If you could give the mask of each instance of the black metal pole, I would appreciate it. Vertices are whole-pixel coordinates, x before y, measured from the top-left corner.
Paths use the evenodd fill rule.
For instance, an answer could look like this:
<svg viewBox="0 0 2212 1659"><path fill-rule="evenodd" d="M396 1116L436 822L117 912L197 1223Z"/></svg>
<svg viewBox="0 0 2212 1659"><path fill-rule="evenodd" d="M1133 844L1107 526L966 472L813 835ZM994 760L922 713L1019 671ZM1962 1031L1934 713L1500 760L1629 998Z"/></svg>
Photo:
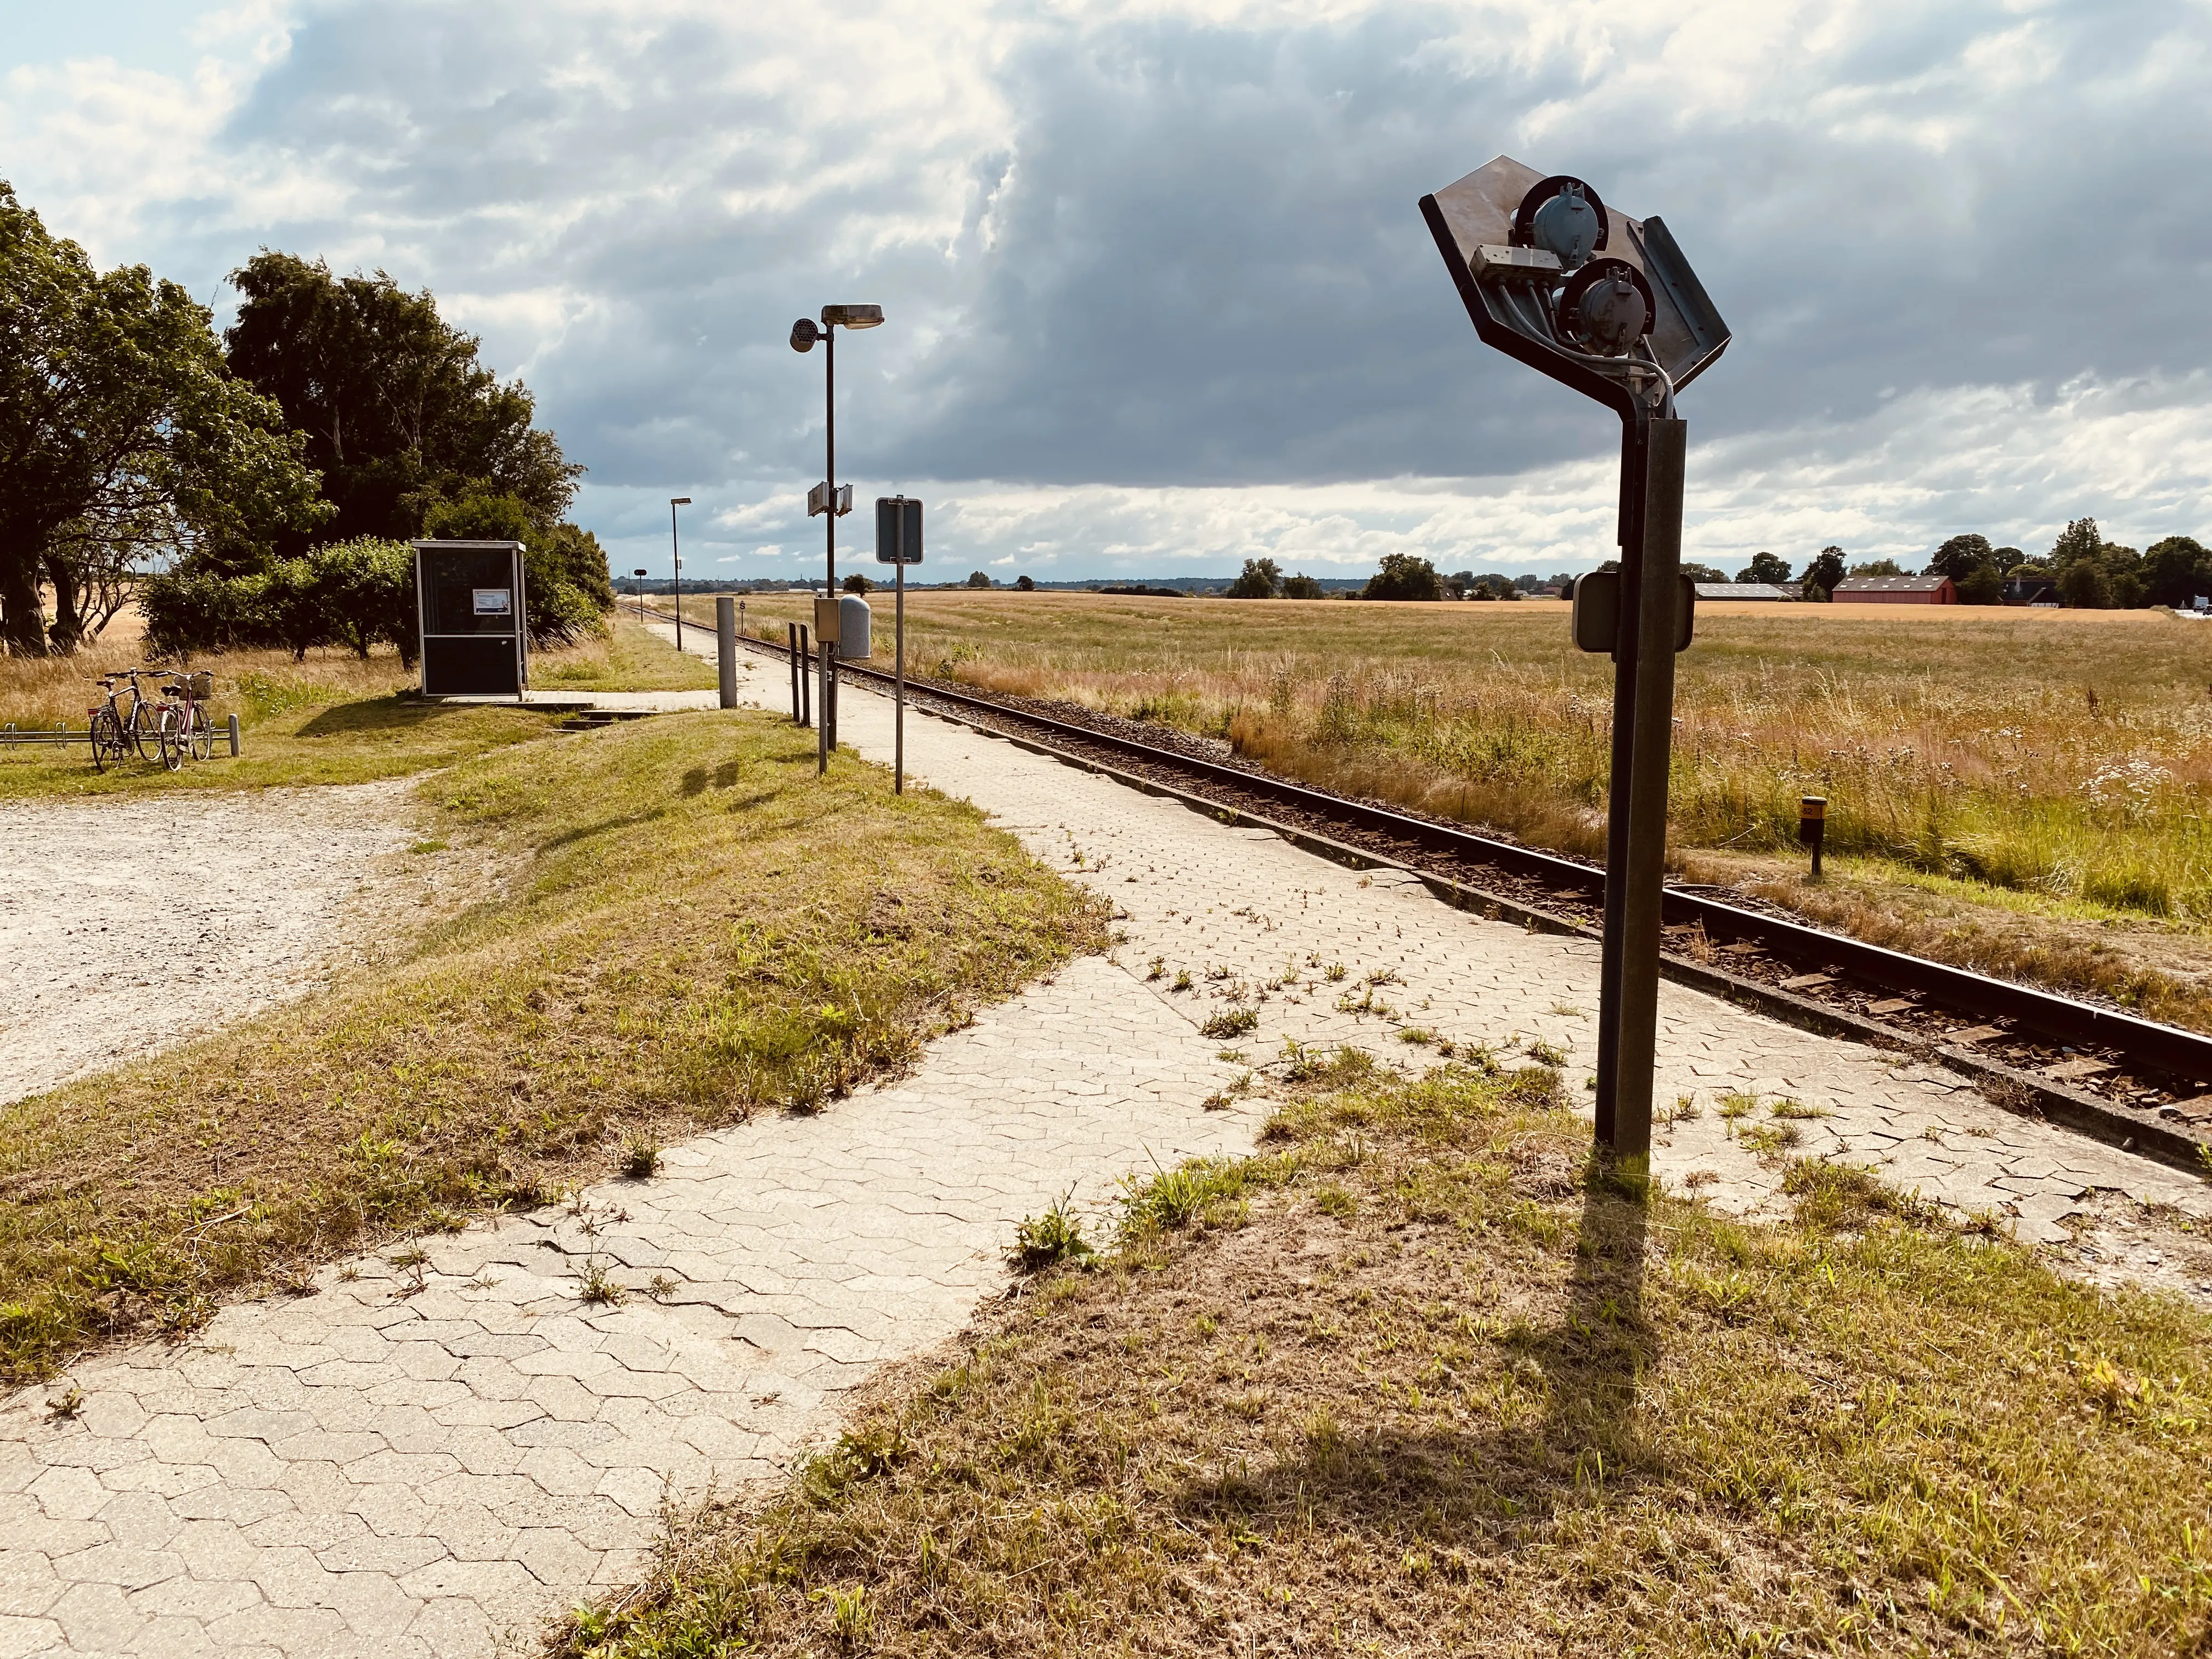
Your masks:
<svg viewBox="0 0 2212 1659"><path fill-rule="evenodd" d="M1614 651L1615 674L1608 799L1607 872L1604 892L1595 1102L1595 1139L1601 1146L1614 1146L1620 1075L1622 947L1625 933L1637 656L1640 634L1635 624L1639 598L1645 477L1644 453L1649 413L1639 399L1623 418L1620 484L1617 532L1621 559L1619 624Z"/></svg>
<svg viewBox="0 0 2212 1659"><path fill-rule="evenodd" d="M683 647L683 621L681 610L680 550L678 538L677 513L676 504L672 501L671 508L676 645L680 653Z"/></svg>
<svg viewBox="0 0 2212 1659"><path fill-rule="evenodd" d="M834 372L835 324L823 328L825 348L826 471L825 487L826 579L825 593L833 606L837 601L835 567L835 526L837 515L835 471L835 410ZM819 757L819 771L826 773L827 754L835 743L835 645L824 645L822 660L822 683Z"/></svg>
<svg viewBox="0 0 2212 1659"><path fill-rule="evenodd" d="M1679 583L1686 427L1679 418L1654 419L1646 429L1641 593L1636 623L1639 633L1623 940L1614 1155L1624 1169L1638 1175L1648 1172L1650 1147L1676 650L1681 600Z"/></svg>
<svg viewBox="0 0 2212 1659"><path fill-rule="evenodd" d="M903 795L903 599L905 562L903 553L904 513L902 504L898 517L897 552L900 559L896 569L895 793Z"/></svg>
<svg viewBox="0 0 2212 1659"><path fill-rule="evenodd" d="M787 646L791 682L792 703L794 725L803 724L800 715L801 683L803 678L802 656L798 645L797 623L787 623Z"/></svg>

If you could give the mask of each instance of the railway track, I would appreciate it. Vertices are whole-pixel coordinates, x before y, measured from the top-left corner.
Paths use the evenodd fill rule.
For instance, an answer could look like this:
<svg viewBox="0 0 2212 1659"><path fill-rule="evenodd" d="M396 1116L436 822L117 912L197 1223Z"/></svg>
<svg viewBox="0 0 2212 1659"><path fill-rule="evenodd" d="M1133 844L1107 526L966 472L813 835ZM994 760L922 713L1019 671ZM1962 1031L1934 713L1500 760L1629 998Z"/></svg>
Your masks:
<svg viewBox="0 0 2212 1659"><path fill-rule="evenodd" d="M1666 976L1807 1027L1919 1057L1969 1078L1993 1101L2195 1171L2212 1168L2212 1037L2142 1018L2124 1010L2008 981L1811 927L1772 908L1716 896L1713 890L1669 884L1663 901ZM1596 939L1605 898L1603 869L1395 808L1334 794L1200 752L1198 741L1148 729L1140 738L1109 717L982 696L908 675L907 695L917 706L1058 759L1182 801L1219 819L1264 827L1340 863L1405 869L1448 903L1540 931ZM888 687L891 674L847 662L841 674ZM747 638L749 649L787 663L784 647Z"/></svg>

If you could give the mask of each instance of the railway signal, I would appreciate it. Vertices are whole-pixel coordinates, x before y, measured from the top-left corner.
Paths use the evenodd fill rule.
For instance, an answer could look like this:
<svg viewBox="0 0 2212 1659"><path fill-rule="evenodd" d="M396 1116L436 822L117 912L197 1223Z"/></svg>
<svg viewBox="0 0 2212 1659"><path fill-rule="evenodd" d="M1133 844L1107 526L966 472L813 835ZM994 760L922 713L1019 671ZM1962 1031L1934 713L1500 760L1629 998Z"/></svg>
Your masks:
<svg viewBox="0 0 2212 1659"><path fill-rule="evenodd" d="M1675 414L1674 396L1722 354L1729 332L1661 219L1636 220L1609 208L1585 180L1538 172L1504 156L1422 199L1419 205L1481 341L1615 410L1623 422L1618 537L1621 568L1612 581L1577 580L1574 639L1583 649L1610 651L1615 675L1597 1074L1596 1137L1626 1174L1648 1172L1675 653L1688 642L1691 601L1679 577L1686 423Z"/></svg>

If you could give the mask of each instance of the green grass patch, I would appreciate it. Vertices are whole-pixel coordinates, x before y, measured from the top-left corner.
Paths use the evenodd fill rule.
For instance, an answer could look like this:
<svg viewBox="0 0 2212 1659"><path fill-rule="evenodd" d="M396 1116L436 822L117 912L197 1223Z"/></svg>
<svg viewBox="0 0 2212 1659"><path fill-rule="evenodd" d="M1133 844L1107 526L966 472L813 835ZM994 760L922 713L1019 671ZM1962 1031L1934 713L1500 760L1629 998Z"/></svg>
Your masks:
<svg viewBox="0 0 2212 1659"><path fill-rule="evenodd" d="M197 665L215 673L214 722L220 735L229 714L240 716L242 753L232 759L222 734L214 757L168 773L157 762L131 758L103 773L94 771L85 746L0 751L0 799L362 783L455 765L478 755L554 733L563 715L522 708L425 702L411 695L419 678L386 650L366 658L319 650L297 664L282 652L252 652L207 659ZM548 690L644 690L714 688L715 670L617 615L604 637L532 655L532 685ZM67 660L0 661L0 719L82 730L96 690L86 677L136 659L130 652L104 647L72 666Z"/></svg>
<svg viewBox="0 0 2212 1659"><path fill-rule="evenodd" d="M1790 1219L1737 1224L1674 1196L1626 1194L1588 1164L1588 1127L1562 1109L1556 1073L1478 1060L1407 1082L1373 1069L1307 1095L1279 1115L1264 1158L1159 1172L1127 1190L1123 1246L1093 1272L1052 1273L1028 1297L994 1307L951 1368L875 1405L779 1497L685 1516L641 1589L568 1626L564 1651L618 1659L684 1654L1458 1654L2085 1653L2148 1656L2202 1651L2212 1621L2204 1494L2212 1457L2212 1322L2177 1299L2069 1285L2009 1244L1968 1236L1859 1170L1802 1162L1787 1172Z"/></svg>
<svg viewBox="0 0 2212 1659"><path fill-rule="evenodd" d="M535 1204L572 1179L649 1172L662 1143L767 1109L819 1109L860 1081L906 1066L929 1037L1104 938L1100 907L1060 882L971 808L922 790L893 797L884 772L841 756L818 782L811 738L764 714L686 714L476 757L422 786L430 839L492 844L515 872L510 891L437 928L406 960L179 1051L8 1106L0 1121L0 1370L27 1378L89 1340L197 1322L222 1298L295 1279L315 1262L405 1229L450 1227L496 1206Z"/></svg>

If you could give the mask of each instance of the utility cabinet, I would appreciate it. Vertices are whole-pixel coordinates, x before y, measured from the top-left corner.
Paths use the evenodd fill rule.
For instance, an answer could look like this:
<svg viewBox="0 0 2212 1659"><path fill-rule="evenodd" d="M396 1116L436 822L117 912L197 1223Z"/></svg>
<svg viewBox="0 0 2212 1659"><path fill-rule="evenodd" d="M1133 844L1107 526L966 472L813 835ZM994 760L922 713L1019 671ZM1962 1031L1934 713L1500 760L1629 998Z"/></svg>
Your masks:
<svg viewBox="0 0 2212 1659"><path fill-rule="evenodd" d="M520 698L527 685L527 623L525 589L525 545L516 541L426 540L415 542L422 692L426 696L501 695Z"/></svg>

